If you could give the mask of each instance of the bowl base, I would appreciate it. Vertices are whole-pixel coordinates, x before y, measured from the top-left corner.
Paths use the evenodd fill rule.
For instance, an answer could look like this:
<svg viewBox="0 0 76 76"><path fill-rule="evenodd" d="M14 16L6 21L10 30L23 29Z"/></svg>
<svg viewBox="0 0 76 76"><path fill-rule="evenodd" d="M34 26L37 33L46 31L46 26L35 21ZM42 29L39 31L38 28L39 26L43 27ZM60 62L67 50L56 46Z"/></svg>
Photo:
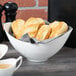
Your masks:
<svg viewBox="0 0 76 76"><path fill-rule="evenodd" d="M28 61L35 62L44 62L48 60L48 59L43 60L39 60L27 59Z"/></svg>

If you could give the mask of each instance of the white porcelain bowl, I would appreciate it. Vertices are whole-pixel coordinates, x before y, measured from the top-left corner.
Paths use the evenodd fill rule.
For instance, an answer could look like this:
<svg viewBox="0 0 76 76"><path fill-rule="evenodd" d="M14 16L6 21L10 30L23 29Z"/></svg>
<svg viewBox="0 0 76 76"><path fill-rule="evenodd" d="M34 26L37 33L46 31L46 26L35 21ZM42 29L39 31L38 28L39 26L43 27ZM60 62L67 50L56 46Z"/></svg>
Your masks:
<svg viewBox="0 0 76 76"><path fill-rule="evenodd" d="M0 59L6 54L8 50L8 46L5 44L0 44Z"/></svg>
<svg viewBox="0 0 76 76"><path fill-rule="evenodd" d="M61 36L56 38L55 39L44 44L40 43L42 44L33 44L26 42L21 41L15 38L11 35L10 36L9 31L11 24L12 23L5 23L4 25L4 29L8 38L10 42L17 51L19 52L29 60L35 62L40 62L45 61L49 58L56 54L63 46L67 40L72 30L72 29L70 26L68 31L69 32L67 32Z"/></svg>

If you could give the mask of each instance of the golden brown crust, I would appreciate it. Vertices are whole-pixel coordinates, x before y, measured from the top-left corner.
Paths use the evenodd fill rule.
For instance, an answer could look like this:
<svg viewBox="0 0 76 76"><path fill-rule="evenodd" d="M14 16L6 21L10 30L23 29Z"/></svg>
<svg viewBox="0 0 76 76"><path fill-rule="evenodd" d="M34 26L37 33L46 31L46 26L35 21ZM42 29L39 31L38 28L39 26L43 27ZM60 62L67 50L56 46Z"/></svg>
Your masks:
<svg viewBox="0 0 76 76"><path fill-rule="evenodd" d="M43 40L48 39L51 32L51 28L47 25L43 25L39 30L37 34L36 39L40 41Z"/></svg>
<svg viewBox="0 0 76 76"><path fill-rule="evenodd" d="M24 26L25 21L21 19L18 19L12 22L12 26L11 27L15 37L18 39L20 39L23 34Z"/></svg>
<svg viewBox="0 0 76 76"><path fill-rule="evenodd" d="M31 17L33 18L29 18L26 22L24 26L25 26L25 30L24 33L28 33L30 37L35 38L38 31L41 26L45 24L44 20L40 18L35 18Z"/></svg>
<svg viewBox="0 0 76 76"><path fill-rule="evenodd" d="M61 21L54 21L54 22L50 24L50 26L52 29L52 33L51 33L49 38L51 38L55 37L64 33L68 30L68 26L65 22Z"/></svg>
<svg viewBox="0 0 76 76"><path fill-rule="evenodd" d="M18 19L12 22L12 27L11 25L12 29L12 32L13 30L14 36L18 39L20 39L25 33L29 33L28 34L31 38L35 38L41 41L41 40L45 40L46 39L55 37L64 33L68 30L68 27L66 23L62 21L53 21L55 22L48 24L50 25L45 25L45 23L43 19L39 18L36 18L32 17L30 18L25 22L24 20L20 19Z"/></svg>
<svg viewBox="0 0 76 76"><path fill-rule="evenodd" d="M35 38L38 31L41 26L45 24L44 20L40 18L36 18L32 17L30 18L25 22L24 20L20 19L18 19L12 22L12 30L14 34L14 36L18 39L19 39L26 33L28 33L30 37L31 37Z"/></svg>

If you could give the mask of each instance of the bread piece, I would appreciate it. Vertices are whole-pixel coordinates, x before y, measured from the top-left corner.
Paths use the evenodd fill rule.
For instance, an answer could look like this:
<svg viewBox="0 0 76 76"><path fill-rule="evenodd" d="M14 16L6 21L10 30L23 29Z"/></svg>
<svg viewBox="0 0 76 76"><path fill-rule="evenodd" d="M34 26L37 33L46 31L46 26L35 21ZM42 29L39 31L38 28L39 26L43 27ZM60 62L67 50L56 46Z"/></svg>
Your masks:
<svg viewBox="0 0 76 76"><path fill-rule="evenodd" d="M26 27L32 23L36 23L34 22L36 18L32 17L28 19L25 21L25 27Z"/></svg>
<svg viewBox="0 0 76 76"><path fill-rule="evenodd" d="M36 38L36 39L40 41L43 40L48 39L52 30L51 29L49 26L50 25L43 25L39 30L37 35Z"/></svg>
<svg viewBox="0 0 76 76"><path fill-rule="evenodd" d="M23 33L28 33L31 38L35 38L40 27L45 24L44 20L40 18L36 18L32 17L30 18L26 21L26 22L24 26L25 26L25 32Z"/></svg>
<svg viewBox="0 0 76 76"><path fill-rule="evenodd" d="M21 19L18 19L12 22L12 26L11 27L15 37L18 39L20 39L22 36L24 31L24 27L25 21Z"/></svg>
<svg viewBox="0 0 76 76"><path fill-rule="evenodd" d="M49 38L51 38L55 37L64 33L68 30L68 26L65 22L61 21L54 21L54 22L50 24L50 26L52 29L52 33L51 33Z"/></svg>

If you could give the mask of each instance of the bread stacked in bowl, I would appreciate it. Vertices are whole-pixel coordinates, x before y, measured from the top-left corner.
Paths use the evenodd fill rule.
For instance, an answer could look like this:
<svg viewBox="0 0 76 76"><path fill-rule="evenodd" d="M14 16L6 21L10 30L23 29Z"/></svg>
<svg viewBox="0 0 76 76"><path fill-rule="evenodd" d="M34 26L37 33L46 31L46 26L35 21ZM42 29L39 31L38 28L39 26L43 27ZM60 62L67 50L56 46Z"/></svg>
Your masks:
<svg viewBox="0 0 76 76"><path fill-rule="evenodd" d="M18 39L20 39L24 34L28 33L29 37L31 38L35 38L40 41L48 39L53 38L62 34L66 32L67 30L68 32L68 25L63 21L55 21L51 23L50 23L48 26L42 18L36 18L32 17L30 18L29 19L25 21L21 19L17 19L14 21L13 21L11 25L13 26L11 26L14 36Z"/></svg>

